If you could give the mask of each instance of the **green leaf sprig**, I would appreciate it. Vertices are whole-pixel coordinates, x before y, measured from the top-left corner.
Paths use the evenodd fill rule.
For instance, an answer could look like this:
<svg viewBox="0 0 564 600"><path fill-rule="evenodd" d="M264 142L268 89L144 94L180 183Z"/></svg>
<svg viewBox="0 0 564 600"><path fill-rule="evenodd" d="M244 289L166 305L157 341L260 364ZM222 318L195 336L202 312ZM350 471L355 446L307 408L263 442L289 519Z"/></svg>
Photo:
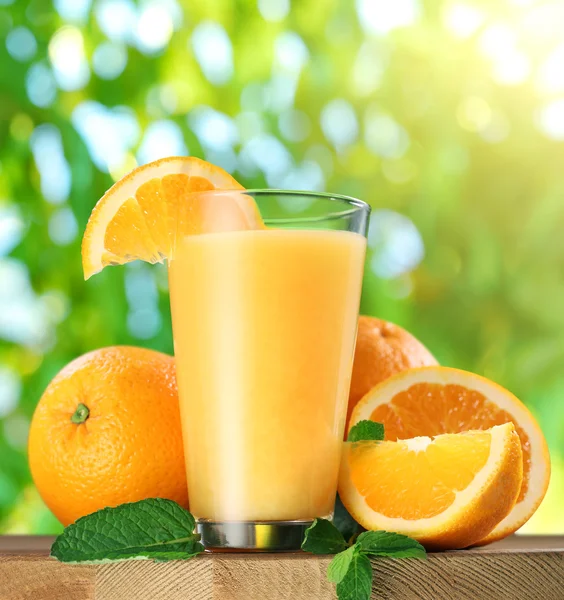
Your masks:
<svg viewBox="0 0 564 600"><path fill-rule="evenodd" d="M164 561L190 558L204 551L199 534L195 533L195 519L189 512L173 501L159 498L151 498L132 503L123 504L114 508L106 508L81 518L67 527L56 539L51 549L51 556L63 562L87 562L92 563L133 558L143 558Z"/></svg>
<svg viewBox="0 0 564 600"><path fill-rule="evenodd" d="M327 574L328 580L336 584L336 589L339 600L366 600L370 598L372 583L372 569L369 557L410 558L426 558L426 552L421 544L408 536L385 531L366 531L362 533L351 542L347 542L335 526L329 520L317 518L306 532L302 550L315 554L336 554L328 567Z"/></svg>
<svg viewBox="0 0 564 600"><path fill-rule="evenodd" d="M384 438L384 424L368 420L361 420L350 429L347 439L348 442L369 441L382 441Z"/></svg>
<svg viewBox="0 0 564 600"><path fill-rule="evenodd" d="M327 574L328 580L335 584L339 600L369 600L372 587L372 571L370 557L412 558L426 558L426 552L421 544L408 536L385 531L367 531L353 536L348 543L341 532L342 526L338 528L326 519L317 518L306 531L301 550L315 554L336 554L328 567ZM350 429L347 441L356 442L369 440L380 441L384 439L384 425L370 421L361 421ZM340 522L347 521L341 515ZM351 530L347 522L347 532ZM343 506L341 510L348 514Z"/></svg>

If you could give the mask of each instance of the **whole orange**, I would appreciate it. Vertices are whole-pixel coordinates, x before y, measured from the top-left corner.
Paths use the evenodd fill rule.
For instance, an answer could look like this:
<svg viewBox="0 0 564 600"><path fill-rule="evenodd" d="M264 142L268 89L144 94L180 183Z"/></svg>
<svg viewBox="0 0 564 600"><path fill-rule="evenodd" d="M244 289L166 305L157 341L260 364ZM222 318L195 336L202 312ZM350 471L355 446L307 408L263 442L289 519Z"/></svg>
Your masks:
<svg viewBox="0 0 564 600"><path fill-rule="evenodd" d="M188 501L174 358L156 351L126 346L116 346L96 350L79 357L62 369L49 385L40 400L31 423L29 441L29 461L32 477L43 500L65 527L82 516L102 508L152 497L169 498L188 508Z"/></svg>
<svg viewBox="0 0 564 600"><path fill-rule="evenodd" d="M358 323L358 331L353 366L345 432L347 431L350 417L354 408L361 398L376 385L391 376L401 371L411 368L425 366L438 365L437 361L422 343L400 326L374 317L360 316Z"/></svg>

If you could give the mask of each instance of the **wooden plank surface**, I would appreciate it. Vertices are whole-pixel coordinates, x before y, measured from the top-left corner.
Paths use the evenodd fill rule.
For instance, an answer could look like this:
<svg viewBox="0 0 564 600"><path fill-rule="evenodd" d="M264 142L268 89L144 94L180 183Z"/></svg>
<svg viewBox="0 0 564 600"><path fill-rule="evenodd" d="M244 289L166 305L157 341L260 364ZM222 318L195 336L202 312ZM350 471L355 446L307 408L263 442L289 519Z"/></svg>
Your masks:
<svg viewBox="0 0 564 600"><path fill-rule="evenodd" d="M192 560L157 563L146 561L132 561L91 566L65 565L47 557L52 538L7 536L0 539L0 600L315 600L335 600L334 587L326 581L325 572L331 557L307 555L303 553L281 554L209 554ZM506 540L483 548L430 554L428 560L374 560L373 599L404 600L564 600L564 536L514 536Z"/></svg>

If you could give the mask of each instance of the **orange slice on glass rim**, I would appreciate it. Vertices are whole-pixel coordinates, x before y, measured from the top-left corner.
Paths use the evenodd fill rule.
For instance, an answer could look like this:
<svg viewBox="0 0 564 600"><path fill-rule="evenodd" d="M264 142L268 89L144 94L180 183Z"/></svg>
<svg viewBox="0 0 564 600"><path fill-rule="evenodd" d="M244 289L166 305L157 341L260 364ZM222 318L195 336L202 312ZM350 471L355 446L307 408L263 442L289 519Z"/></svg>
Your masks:
<svg viewBox="0 0 564 600"><path fill-rule="evenodd" d="M102 270L105 266L122 264L138 259L151 263L160 262L170 257L178 236L225 231L260 229L263 225L257 206L250 196L238 193L204 194L198 193L216 190L240 190L244 189L234 178L222 169L194 157L169 157L152 162L135 169L113 185L98 202L92 211L84 235L82 245L82 257L85 280Z"/></svg>
<svg viewBox="0 0 564 600"><path fill-rule="evenodd" d="M366 529L395 531L413 537L430 549L453 549L467 547L482 539L511 511L518 496L522 480L522 455L521 444L512 422L485 430L393 441L345 442L339 480L339 495L344 505L353 517Z"/></svg>
<svg viewBox="0 0 564 600"><path fill-rule="evenodd" d="M535 419L525 405L506 389L483 377L466 371L440 366L431 366L407 370L393 376L376 386L361 399L352 413L350 427L362 420L367 419L384 423L386 440L408 439L417 436L433 436L446 433L457 433L469 430L483 430L512 421L521 441L523 460L523 481L517 501L510 513L484 538L475 541L481 545L501 539L514 532L526 522L537 509L546 493L550 477L550 461L547 443Z"/></svg>

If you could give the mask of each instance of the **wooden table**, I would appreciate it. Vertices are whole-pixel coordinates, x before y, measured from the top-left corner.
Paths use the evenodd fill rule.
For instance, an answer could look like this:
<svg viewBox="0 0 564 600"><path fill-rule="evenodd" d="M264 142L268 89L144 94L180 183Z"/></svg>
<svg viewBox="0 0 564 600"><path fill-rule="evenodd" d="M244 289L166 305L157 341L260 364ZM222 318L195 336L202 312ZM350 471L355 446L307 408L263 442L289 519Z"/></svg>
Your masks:
<svg viewBox="0 0 564 600"><path fill-rule="evenodd" d="M303 554L218 554L201 556L193 560L156 563L149 561L134 561L97 565L66 565L49 558L47 552L54 538L6 536L0 538L0 600L332 600L336 598L333 585L326 581L325 572L331 557ZM416 600L564 600L564 536L516 536L484 548L430 554L428 560L374 560L373 599Z"/></svg>

